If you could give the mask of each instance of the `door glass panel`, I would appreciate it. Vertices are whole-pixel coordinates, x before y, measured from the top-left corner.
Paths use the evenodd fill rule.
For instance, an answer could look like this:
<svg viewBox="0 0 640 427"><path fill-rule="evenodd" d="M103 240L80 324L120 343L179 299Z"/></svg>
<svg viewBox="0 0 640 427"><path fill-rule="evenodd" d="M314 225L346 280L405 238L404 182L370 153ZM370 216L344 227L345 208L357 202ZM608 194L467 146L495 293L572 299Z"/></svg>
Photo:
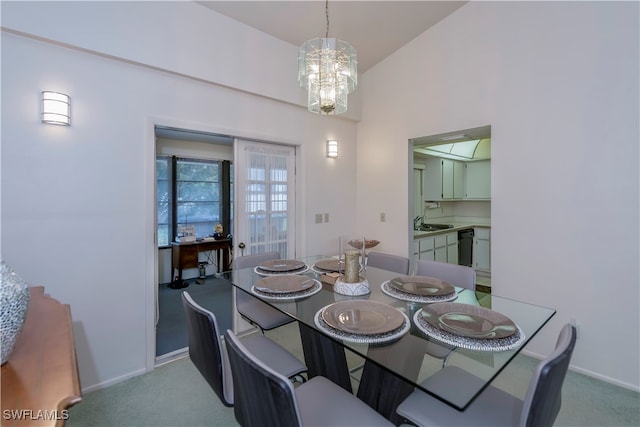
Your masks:
<svg viewBox="0 0 640 427"><path fill-rule="evenodd" d="M241 157L236 166L243 172L238 176L244 179L238 183L237 189L245 194L238 194L239 208L236 219L238 239L233 244L244 242L245 248L239 252L244 255L274 251L278 251L282 258L294 257L295 240L290 224L295 215L294 192L294 177L293 168L296 148L270 144L239 141L238 149Z"/></svg>

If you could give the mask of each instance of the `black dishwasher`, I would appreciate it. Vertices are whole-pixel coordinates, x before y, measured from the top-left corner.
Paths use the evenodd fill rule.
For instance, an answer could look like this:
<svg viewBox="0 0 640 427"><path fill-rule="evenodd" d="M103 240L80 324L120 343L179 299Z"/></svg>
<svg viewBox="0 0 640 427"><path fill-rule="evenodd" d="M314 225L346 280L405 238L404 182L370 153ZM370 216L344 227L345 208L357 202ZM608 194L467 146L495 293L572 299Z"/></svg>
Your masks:
<svg viewBox="0 0 640 427"><path fill-rule="evenodd" d="M472 260L474 229L465 229L458 232L458 264L461 265L472 267Z"/></svg>

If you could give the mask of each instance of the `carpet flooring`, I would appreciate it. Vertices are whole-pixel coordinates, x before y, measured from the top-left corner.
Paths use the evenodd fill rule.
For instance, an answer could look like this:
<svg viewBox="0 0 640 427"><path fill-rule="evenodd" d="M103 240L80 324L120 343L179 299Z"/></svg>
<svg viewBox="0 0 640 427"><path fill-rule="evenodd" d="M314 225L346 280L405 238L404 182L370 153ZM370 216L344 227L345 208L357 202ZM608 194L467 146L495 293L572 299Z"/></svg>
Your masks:
<svg viewBox="0 0 640 427"><path fill-rule="evenodd" d="M202 284L198 284L195 279L186 280L189 286L181 289L172 289L166 284L160 284L158 291L158 303L159 319L156 326L156 357L158 357L172 353L187 347L187 330L186 319L181 298L182 291L187 291L197 303L215 314L219 327L224 331L232 328L232 286L230 282L209 275Z"/></svg>
<svg viewBox="0 0 640 427"><path fill-rule="evenodd" d="M233 409L223 405L188 358L180 355L180 350L187 348L186 323L180 297L182 290L188 291L197 302L215 313L221 329L225 330L232 327L232 311L231 284L223 279L208 277L203 284L197 284L194 278L189 281L190 285L183 289L171 289L165 284L159 286L158 302L160 315L157 327L157 355L176 354L170 361L159 366L152 372L136 377L110 387L87 393L79 404L69 409L69 418L66 423L66 427L145 427L238 426L233 414ZM640 394L573 372L569 370L563 388L562 407L554 425L558 427L616 427L640 425ZM519 397L523 398L537 360L520 354L494 381L494 385ZM298 325L293 323L265 333L303 361ZM347 357L351 368L363 363L358 356L352 354ZM351 383L357 391L358 379L355 374Z"/></svg>
<svg viewBox="0 0 640 427"><path fill-rule="evenodd" d="M85 394L81 402L69 410L69 418L66 423L66 427L144 427L239 426L233 415L233 408L228 408L223 405L187 357L182 357L157 367L154 371L128 380L110 387ZM563 388L562 407L554 425L558 427L619 427L640 425L640 395L636 392L612 385L569 370ZM520 354L494 381L494 385L519 397L524 396L537 360ZM293 323L265 333L272 339L278 342L298 357L302 354L297 323ZM358 357L348 357L350 367L361 363Z"/></svg>

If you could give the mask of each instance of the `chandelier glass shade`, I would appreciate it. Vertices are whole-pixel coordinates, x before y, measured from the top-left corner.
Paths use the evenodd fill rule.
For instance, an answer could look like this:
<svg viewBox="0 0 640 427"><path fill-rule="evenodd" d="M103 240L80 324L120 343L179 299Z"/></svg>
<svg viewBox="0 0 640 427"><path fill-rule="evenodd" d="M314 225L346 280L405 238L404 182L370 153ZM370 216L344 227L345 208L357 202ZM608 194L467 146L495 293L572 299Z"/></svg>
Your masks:
<svg viewBox="0 0 640 427"><path fill-rule="evenodd" d="M330 115L340 114L346 112L348 107L348 94L354 90L357 84L357 52L349 43L333 38L316 38L306 42L299 47L298 62L298 80L301 87L308 91L308 109L311 113Z"/></svg>

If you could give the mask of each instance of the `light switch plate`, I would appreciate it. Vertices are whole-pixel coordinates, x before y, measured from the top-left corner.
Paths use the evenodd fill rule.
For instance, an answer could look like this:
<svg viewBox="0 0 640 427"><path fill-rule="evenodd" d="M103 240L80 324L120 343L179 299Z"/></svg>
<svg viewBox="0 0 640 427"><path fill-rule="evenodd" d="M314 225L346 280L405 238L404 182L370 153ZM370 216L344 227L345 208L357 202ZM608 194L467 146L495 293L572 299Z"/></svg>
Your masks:
<svg viewBox="0 0 640 427"><path fill-rule="evenodd" d="M317 213L316 215L315 213L315 223L318 224L323 222L323 215L321 213Z"/></svg>

